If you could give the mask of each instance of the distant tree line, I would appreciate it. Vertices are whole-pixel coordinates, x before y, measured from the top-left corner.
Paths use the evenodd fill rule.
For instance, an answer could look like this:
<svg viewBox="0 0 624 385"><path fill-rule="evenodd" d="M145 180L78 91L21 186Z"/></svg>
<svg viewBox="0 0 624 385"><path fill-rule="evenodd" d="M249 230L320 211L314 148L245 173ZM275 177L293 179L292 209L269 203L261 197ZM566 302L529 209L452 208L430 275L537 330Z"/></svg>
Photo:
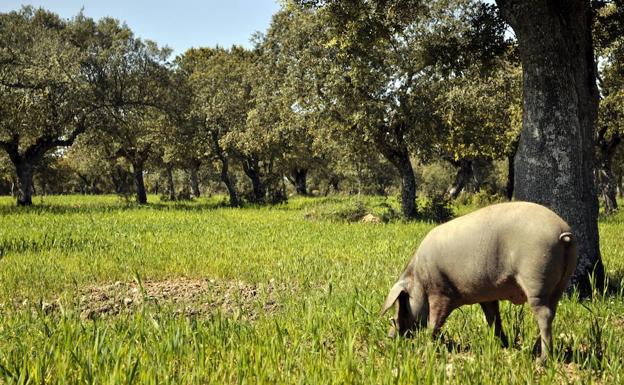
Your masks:
<svg viewBox="0 0 624 385"><path fill-rule="evenodd" d="M31 205L33 194L68 193L135 195L137 203L146 203L148 190L170 199L198 197L203 193L226 192L230 205L278 203L291 194L364 193L399 194L404 218L415 218L419 214L415 198L419 192L453 199L466 189L536 201L552 206L575 226L596 221L592 203L599 194L607 212L616 210L624 173L624 151L620 145L624 131L624 7L621 1L582 1L540 11L541 3L500 0L495 5L473 0L377 0L285 1L266 32L253 35L253 48L194 48L172 59L171 50L134 36L129 27L109 17L97 21L80 14L66 21L48 10L26 7L0 16L0 193L15 195L18 205ZM580 231L591 234L593 227Z"/></svg>
<svg viewBox="0 0 624 385"><path fill-rule="evenodd" d="M472 1L455 0L381 8L373 2L353 2L348 5L316 7L286 1L265 33L254 36L254 48L195 48L171 60L169 49L135 37L128 27L111 18L95 21L81 14L67 21L48 11L29 7L1 15L0 85L2 105L0 132L2 192L15 194L18 204L31 205L33 193L134 193L138 203L147 203L147 188L173 199L181 195L200 196L202 190L227 192L230 204L280 202L290 190L300 194L338 192L386 193L399 190L405 218L416 216L415 196L420 189L454 198L469 186L512 197L513 191L513 162L522 120L521 73L516 42L505 35L507 27L493 5ZM618 208L615 196L622 185L621 137L622 133L622 39L619 30L621 7L601 3L595 26L603 101L597 133L597 177L607 210ZM428 165L445 161L446 188L419 187L419 172L427 172ZM498 179L508 178L507 184L483 184L485 174L493 172L495 163L508 162L507 172L498 165Z"/></svg>

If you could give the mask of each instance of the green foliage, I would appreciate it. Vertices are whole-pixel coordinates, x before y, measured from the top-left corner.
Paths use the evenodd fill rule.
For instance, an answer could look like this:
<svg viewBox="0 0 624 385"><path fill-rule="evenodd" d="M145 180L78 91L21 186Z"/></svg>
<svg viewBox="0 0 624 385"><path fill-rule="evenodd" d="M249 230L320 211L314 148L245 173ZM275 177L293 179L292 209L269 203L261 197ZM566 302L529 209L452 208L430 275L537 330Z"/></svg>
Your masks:
<svg viewBox="0 0 624 385"><path fill-rule="evenodd" d="M420 199L418 203L418 219L425 221L430 221L436 223L442 223L454 218L454 212L450 200L443 194L437 194Z"/></svg>
<svg viewBox="0 0 624 385"><path fill-rule="evenodd" d="M504 197L484 189L479 191L475 193L470 196L470 202L473 206L480 207L485 207L485 206L506 201L507 199Z"/></svg>
<svg viewBox="0 0 624 385"><path fill-rule="evenodd" d="M447 162L438 161L427 164L421 164L416 167L416 173L418 177L419 191L419 195L423 197L430 197L444 194L453 182L455 171Z"/></svg>
<svg viewBox="0 0 624 385"><path fill-rule="evenodd" d="M382 222L394 221L400 219L399 209L397 201L393 199L368 196L359 196L353 199L329 197L317 200L312 204L307 206L304 211L304 218L312 220L326 220L342 222L359 222L363 220L365 216L370 214Z"/></svg>
<svg viewBox="0 0 624 385"><path fill-rule="evenodd" d="M621 290L582 303L575 295L560 301L554 326L555 358L543 368L537 368L531 349L538 332L529 308L502 303L503 326L518 338L510 349L502 349L484 321L480 306L467 306L453 313L444 328L444 338L433 342L426 331L410 339L387 339L388 322L377 313L389 289L432 224L421 222L396 222L379 225L322 220L304 220L303 210L320 202L313 198L295 198L285 205L272 208L232 209L218 206L221 196L189 203L158 203L156 196L148 206L127 206L113 196L95 197L45 197L43 206L16 209L7 198L0 198L0 304L0 381L7 383L183 383L187 384L252 382L259 383L361 383L484 384L621 383L624 351L620 340L624 303ZM257 289L255 300L239 302L232 300L233 311L212 305L213 313L183 316L174 302L147 303L127 312L92 320L80 318L78 306L86 288L121 282L173 279L181 277L196 278L215 288L211 278L237 289L240 281ZM623 216L622 212L599 223L607 276L621 288L624 271ZM271 286L276 307L269 311L257 305ZM211 289L191 307L223 300ZM44 306L58 298L60 307Z"/></svg>

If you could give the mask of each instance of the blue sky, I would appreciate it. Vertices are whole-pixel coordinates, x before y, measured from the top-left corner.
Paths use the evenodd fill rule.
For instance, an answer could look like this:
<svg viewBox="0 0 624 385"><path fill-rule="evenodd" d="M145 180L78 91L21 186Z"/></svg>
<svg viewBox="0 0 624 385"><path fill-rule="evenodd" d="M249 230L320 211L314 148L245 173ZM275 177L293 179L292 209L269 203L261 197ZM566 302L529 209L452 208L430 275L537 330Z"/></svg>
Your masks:
<svg viewBox="0 0 624 385"><path fill-rule="evenodd" d="M249 39L255 31L265 31L269 24L272 16L280 7L275 0L179 0L173 1L157 0L0 0L0 13L18 9L23 5L31 5L51 10L66 18L74 16L83 8L86 15L96 19L106 16L110 16L126 22L136 35L142 38L150 39L174 49L174 54L179 54L191 47L220 45L228 47L234 44L250 47Z"/></svg>

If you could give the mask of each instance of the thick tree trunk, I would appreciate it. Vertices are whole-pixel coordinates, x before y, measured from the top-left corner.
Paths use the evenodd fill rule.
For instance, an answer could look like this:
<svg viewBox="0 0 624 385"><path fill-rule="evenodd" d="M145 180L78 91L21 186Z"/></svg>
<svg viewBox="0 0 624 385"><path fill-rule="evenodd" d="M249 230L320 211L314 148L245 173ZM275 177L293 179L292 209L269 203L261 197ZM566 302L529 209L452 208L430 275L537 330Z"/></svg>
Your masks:
<svg viewBox="0 0 624 385"><path fill-rule="evenodd" d="M16 169L17 177L17 205L22 206L32 206L33 186L33 165L26 161L22 161L15 165Z"/></svg>
<svg viewBox="0 0 624 385"><path fill-rule="evenodd" d="M458 168L456 176L452 186L451 185L447 192L448 197L452 199L456 199L463 190L469 180L472 173L472 162L469 160L462 160L456 163L456 165Z"/></svg>
<svg viewBox="0 0 624 385"><path fill-rule="evenodd" d="M201 193L199 185L198 170L199 170L200 162L198 161L192 161L190 166L189 169L189 176L191 188L191 192L192 194L195 198L199 198L201 195Z"/></svg>
<svg viewBox="0 0 624 385"><path fill-rule="evenodd" d="M300 195L308 195L307 186L307 176L308 170L301 168L296 168L292 171L291 182L296 189L296 193Z"/></svg>
<svg viewBox="0 0 624 385"><path fill-rule="evenodd" d="M594 275L598 288L604 283L604 269L601 261L597 221L598 213L598 204L594 176L594 137L599 95L596 84L596 67L592 43L590 5L588 0L553 1L533 0L496 0L503 14L516 33L523 67L523 89L524 101L523 126L518 149L515 159L515 199L537 202L550 207L571 225L579 243L579 261L572 281L585 296L591 293L590 276Z"/></svg>
<svg viewBox="0 0 624 385"><path fill-rule="evenodd" d="M147 204L147 197L145 185L144 181L143 168L143 163L133 163L133 174L135 182L137 203L142 204Z"/></svg>
<svg viewBox="0 0 624 385"><path fill-rule="evenodd" d="M175 190L174 178L173 171L173 166L169 164L166 167L167 183L167 187L169 199L170 200L172 201L176 199Z"/></svg>

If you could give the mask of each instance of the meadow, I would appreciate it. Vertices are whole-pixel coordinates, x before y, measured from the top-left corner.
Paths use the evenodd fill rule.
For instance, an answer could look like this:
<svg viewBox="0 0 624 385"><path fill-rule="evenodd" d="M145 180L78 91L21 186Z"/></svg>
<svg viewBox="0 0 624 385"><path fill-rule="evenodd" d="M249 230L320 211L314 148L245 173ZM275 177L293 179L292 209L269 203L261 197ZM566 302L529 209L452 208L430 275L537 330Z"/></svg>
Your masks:
<svg viewBox="0 0 624 385"><path fill-rule="evenodd" d="M387 293L432 223L392 221L384 224L346 222L326 214L351 208L357 198L294 198L284 205L235 209L224 207L220 196L187 203L166 203L150 196L151 205L130 205L113 196L91 197L73 196L37 198L33 208L16 208L10 198L0 198L0 384L363 384L481 384L624 383L624 212L600 220L602 254L612 289L583 302L575 294L562 299L554 325L555 357L543 367L536 363L532 350L538 331L528 307L502 303L503 326L515 344L504 350L488 327L478 305L460 308L450 316L441 339L432 341L428 332L422 332L410 339L387 339L388 318L378 314ZM396 201L366 196L363 203L378 211L392 211ZM466 206L457 208L460 214L474 209Z"/></svg>

